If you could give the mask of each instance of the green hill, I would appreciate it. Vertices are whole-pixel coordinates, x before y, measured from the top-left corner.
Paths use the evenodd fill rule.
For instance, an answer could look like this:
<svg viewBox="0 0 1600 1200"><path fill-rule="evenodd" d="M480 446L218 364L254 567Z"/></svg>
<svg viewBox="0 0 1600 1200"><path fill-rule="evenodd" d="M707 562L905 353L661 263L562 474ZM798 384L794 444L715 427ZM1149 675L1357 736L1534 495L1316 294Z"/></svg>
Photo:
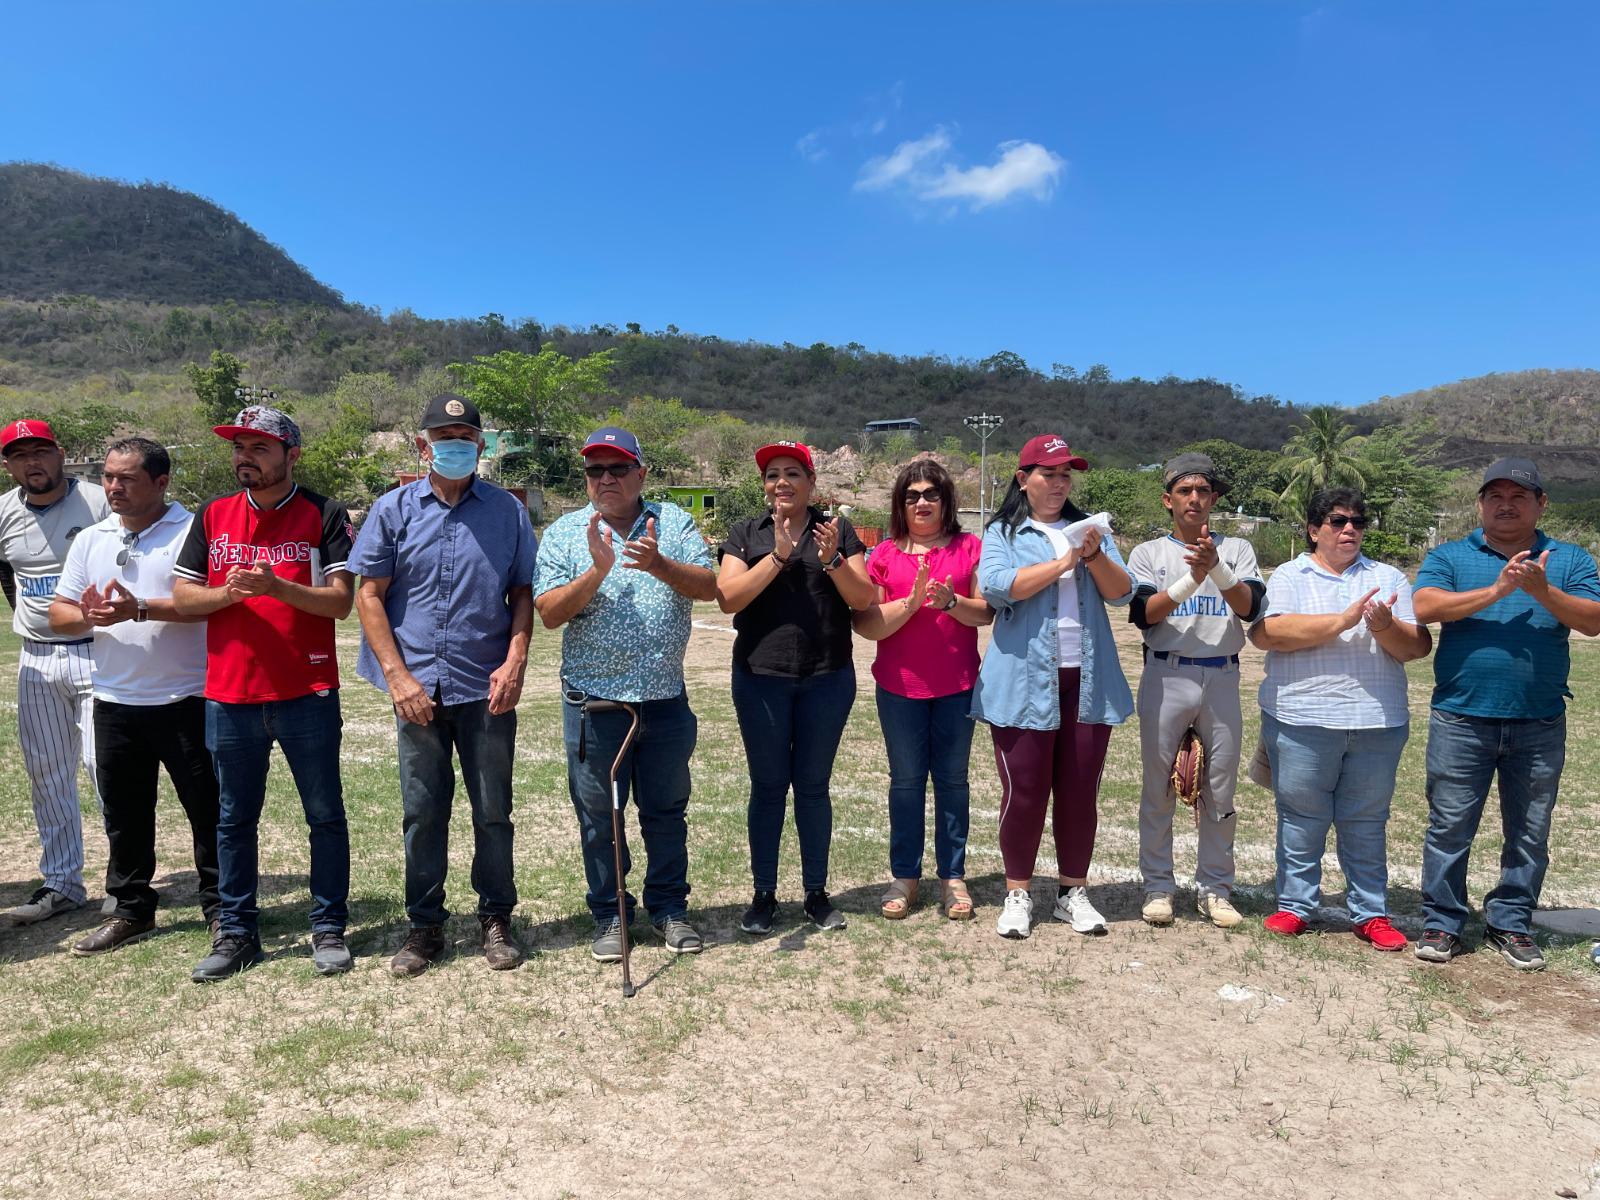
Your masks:
<svg viewBox="0 0 1600 1200"><path fill-rule="evenodd" d="M341 306L343 299L227 210L199 197L158 183L130 184L92 177L49 165L30 163L0 163L0 296L34 300L73 294L179 303L263 300Z"/></svg>

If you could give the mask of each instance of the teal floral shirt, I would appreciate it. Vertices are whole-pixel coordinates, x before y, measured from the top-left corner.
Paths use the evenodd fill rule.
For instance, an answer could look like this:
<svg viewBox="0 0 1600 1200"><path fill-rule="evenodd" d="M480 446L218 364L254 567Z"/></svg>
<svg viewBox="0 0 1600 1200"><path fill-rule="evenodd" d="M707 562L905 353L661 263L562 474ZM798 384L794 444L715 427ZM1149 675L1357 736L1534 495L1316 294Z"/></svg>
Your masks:
<svg viewBox="0 0 1600 1200"><path fill-rule="evenodd" d="M683 660L690 635L693 601L644 571L627 568L619 543L616 560L589 604L569 621L563 628L561 677L564 685L596 697L631 702L676 698L683 690ZM595 510L592 505L559 518L547 528L540 543L534 586L535 597L572 582L594 566L587 544L587 526ZM677 561L714 570L712 555L692 517L677 505L662 503L646 503L627 540L644 536L647 518L654 517L660 554Z"/></svg>

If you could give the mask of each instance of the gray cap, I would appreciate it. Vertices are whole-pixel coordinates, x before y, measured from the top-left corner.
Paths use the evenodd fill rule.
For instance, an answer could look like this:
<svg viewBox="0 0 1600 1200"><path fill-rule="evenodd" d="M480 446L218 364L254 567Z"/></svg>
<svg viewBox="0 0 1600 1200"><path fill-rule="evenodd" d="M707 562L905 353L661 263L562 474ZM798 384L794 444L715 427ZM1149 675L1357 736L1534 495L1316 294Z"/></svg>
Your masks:
<svg viewBox="0 0 1600 1200"><path fill-rule="evenodd" d="M1515 457L1505 457L1494 462L1486 469L1480 489L1480 493L1492 483L1501 480L1510 481L1537 493L1544 492L1542 478L1536 465L1530 459Z"/></svg>
<svg viewBox="0 0 1600 1200"><path fill-rule="evenodd" d="M240 410L232 424L216 426L213 430L218 436L231 441L241 433L255 433L271 437L292 448L301 446L301 433L297 424L285 413L280 410L267 406L253 405Z"/></svg>
<svg viewBox="0 0 1600 1200"><path fill-rule="evenodd" d="M1220 496L1227 492L1227 484L1208 455L1197 452L1187 452L1178 455L1168 461L1163 470L1163 490L1169 492L1174 483L1187 476L1200 475L1207 478L1216 494Z"/></svg>

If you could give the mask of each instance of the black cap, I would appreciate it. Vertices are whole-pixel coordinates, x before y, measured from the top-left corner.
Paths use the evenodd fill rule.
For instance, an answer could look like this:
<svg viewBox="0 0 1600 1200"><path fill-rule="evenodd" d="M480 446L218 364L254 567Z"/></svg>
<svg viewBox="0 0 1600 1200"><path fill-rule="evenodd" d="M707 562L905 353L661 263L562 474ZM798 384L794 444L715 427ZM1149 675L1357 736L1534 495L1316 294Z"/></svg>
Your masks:
<svg viewBox="0 0 1600 1200"><path fill-rule="evenodd" d="M443 393L433 397L429 402L422 419L421 429L426 430L446 425L465 424L481 431L482 427L478 409L471 400L453 393Z"/></svg>
<svg viewBox="0 0 1600 1200"><path fill-rule="evenodd" d="M1201 475L1208 479L1214 491L1219 497L1227 491L1227 484L1208 455L1197 452L1186 452L1176 456L1165 465L1163 472L1163 490L1169 493L1174 483L1183 478L1194 475Z"/></svg>
<svg viewBox="0 0 1600 1200"><path fill-rule="evenodd" d="M1512 482L1538 493L1543 493L1542 478L1536 465L1529 459L1514 457L1506 457L1498 460L1486 468L1479 494L1493 482L1504 480Z"/></svg>

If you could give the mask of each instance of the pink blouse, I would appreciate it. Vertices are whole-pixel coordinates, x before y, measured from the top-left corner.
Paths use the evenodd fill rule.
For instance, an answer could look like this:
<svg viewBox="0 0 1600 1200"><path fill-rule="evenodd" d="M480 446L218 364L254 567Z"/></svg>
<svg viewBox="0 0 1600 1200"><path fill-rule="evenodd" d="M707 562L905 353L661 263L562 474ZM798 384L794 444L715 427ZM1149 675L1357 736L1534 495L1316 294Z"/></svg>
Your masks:
<svg viewBox="0 0 1600 1200"><path fill-rule="evenodd" d="M978 629L961 624L951 615L925 606L916 611L905 625L878 644L872 671L876 682L887 691L912 699L931 699L967 691L975 685L979 668ZM981 538L960 532L947 545L929 552L930 583L948 579L958 596L972 597L972 582L981 551ZM909 595L914 585L920 557L904 552L887 540L874 548L868 561L869 579L891 602Z"/></svg>

